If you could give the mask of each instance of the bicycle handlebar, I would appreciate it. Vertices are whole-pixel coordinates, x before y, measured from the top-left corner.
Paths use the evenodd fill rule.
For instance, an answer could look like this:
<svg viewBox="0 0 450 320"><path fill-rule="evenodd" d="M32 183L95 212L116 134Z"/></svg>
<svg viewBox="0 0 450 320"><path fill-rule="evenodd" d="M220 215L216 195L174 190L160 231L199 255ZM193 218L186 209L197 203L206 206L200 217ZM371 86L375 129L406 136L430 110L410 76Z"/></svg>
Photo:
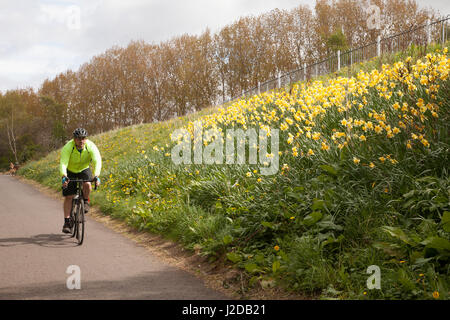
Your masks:
<svg viewBox="0 0 450 320"><path fill-rule="evenodd" d="M98 177L96 178L94 178L90 180L78 179L73 179L67 178L67 181L70 182L80 183L89 182L93 182L97 179L99 179ZM97 186L95 183L95 190L97 190Z"/></svg>

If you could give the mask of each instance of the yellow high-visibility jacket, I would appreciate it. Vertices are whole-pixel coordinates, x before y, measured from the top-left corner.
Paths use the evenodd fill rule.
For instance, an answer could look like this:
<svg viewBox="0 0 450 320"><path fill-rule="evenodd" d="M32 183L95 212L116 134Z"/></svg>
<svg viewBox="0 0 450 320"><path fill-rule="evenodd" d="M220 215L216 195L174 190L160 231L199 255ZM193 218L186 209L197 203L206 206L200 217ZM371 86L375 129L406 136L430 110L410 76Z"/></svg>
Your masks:
<svg viewBox="0 0 450 320"><path fill-rule="evenodd" d="M91 140L87 140L84 148L81 152L77 150L74 139L72 139L62 148L60 162L60 172L61 176L67 176L67 170L68 170L74 173L78 173L88 168L91 161L93 162L94 168L93 172L95 176L99 176L101 171L102 161L100 153L98 149L95 144Z"/></svg>

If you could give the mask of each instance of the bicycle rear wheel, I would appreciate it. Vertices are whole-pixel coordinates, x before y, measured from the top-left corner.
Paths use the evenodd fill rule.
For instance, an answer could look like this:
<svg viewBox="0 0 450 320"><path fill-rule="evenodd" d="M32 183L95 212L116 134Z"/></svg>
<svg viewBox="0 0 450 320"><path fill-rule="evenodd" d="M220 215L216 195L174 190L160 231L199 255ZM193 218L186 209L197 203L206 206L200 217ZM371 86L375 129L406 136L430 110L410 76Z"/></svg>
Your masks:
<svg viewBox="0 0 450 320"><path fill-rule="evenodd" d="M82 244L84 239L85 225L84 209L84 205L83 201L78 201L77 212L76 217L76 229L77 229L76 233L76 237L78 241L79 246L80 245Z"/></svg>

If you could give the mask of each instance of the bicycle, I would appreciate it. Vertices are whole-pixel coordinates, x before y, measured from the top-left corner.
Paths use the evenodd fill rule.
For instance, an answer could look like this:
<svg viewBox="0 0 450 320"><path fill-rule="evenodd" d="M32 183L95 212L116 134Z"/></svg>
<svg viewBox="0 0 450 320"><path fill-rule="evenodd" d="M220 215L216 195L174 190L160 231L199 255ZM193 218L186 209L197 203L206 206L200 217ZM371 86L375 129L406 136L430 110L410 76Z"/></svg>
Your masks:
<svg viewBox="0 0 450 320"><path fill-rule="evenodd" d="M72 203L71 211L70 212L71 228L73 228L71 238L76 237L79 246L83 243L85 231L85 221L84 208L83 185L84 182L94 182L95 178L91 180L74 179L72 180L69 179L69 182L76 182L76 193L73 198ZM97 185L95 185L95 190L97 190Z"/></svg>

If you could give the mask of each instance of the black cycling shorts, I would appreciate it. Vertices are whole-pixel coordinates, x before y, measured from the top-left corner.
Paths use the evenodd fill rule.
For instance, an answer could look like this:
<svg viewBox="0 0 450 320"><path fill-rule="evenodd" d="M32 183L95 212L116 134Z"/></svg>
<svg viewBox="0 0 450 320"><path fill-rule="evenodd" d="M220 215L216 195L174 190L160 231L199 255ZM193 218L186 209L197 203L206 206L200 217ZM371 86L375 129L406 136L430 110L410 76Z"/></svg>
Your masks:
<svg viewBox="0 0 450 320"><path fill-rule="evenodd" d="M88 168L78 173L74 173L68 170L67 171L67 177L70 179L68 180L75 179L92 180L93 178L92 173L90 168ZM74 182L69 181L69 183L67 187L68 188L62 189L63 196L75 195L76 193L76 183Z"/></svg>

